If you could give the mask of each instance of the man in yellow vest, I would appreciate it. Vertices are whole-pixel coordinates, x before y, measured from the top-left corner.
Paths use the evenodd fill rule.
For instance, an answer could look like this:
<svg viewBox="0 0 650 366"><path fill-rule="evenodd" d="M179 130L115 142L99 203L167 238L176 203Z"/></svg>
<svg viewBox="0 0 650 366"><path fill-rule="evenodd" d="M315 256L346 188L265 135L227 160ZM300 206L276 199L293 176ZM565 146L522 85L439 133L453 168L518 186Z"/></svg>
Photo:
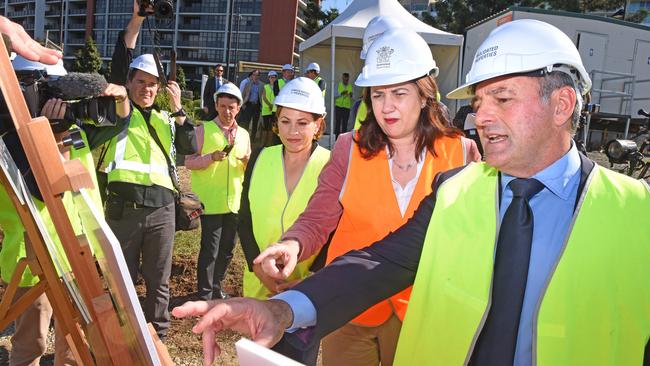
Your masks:
<svg viewBox="0 0 650 366"><path fill-rule="evenodd" d="M411 221L368 248L346 254L292 289L265 302L249 299L230 302L190 303L174 311L174 315L206 314L193 331L201 334L217 324L239 329L253 329L256 342L269 346L281 338L283 330L314 326L309 332L296 331L295 339L317 339L341 326L370 305L412 284L413 290L400 336L395 365L419 365L638 365L650 363L650 288L646 285L650 274L650 227L647 223L650 193L648 184L602 168L578 152L573 138L584 98L592 83L573 42L561 30L540 21L526 19L509 22L493 30L477 51L465 84L448 94L448 98L471 98L487 162L475 163L438 175L432 194L423 200ZM260 264L278 274L291 274L295 263L282 261L287 248L278 247L276 254ZM399 44L381 44L392 32L377 39L368 53L380 47L398 48Z"/></svg>
<svg viewBox="0 0 650 366"><path fill-rule="evenodd" d="M220 285L232 257L232 251L235 245L238 226L238 216L245 169L251 152L249 133L237 124L236 117L240 110L243 99L239 89L232 83L222 85L215 95L215 106L218 113L214 120L206 121L197 128L198 152L186 158L186 167L191 170L191 179L192 189L199 197L205 208L201 217L201 246L197 262L198 297L205 300L228 298Z"/></svg>
<svg viewBox="0 0 650 366"><path fill-rule="evenodd" d="M285 84L293 79L295 75L294 67L290 64L285 64L282 68L282 78L278 80L277 89L276 91L274 87L274 90L276 97L279 93L279 91Z"/></svg>
<svg viewBox="0 0 650 366"><path fill-rule="evenodd" d="M326 91L326 84L325 80L320 77L320 67L318 63L312 61L307 67L305 71L305 76L313 80L318 85L322 92L324 98Z"/></svg>
<svg viewBox="0 0 650 366"><path fill-rule="evenodd" d="M335 104L335 133L337 137L341 133L347 132L347 124L351 108L353 91L352 86L349 82L349 73L346 72L342 74L342 79L339 83L337 88Z"/></svg>
<svg viewBox="0 0 650 366"><path fill-rule="evenodd" d="M274 89L279 82L277 72L272 70L268 74L268 83L264 85L261 96L262 104L261 114L263 121L261 131L261 146L270 146L273 135L272 129L275 117L276 106L274 105L275 97Z"/></svg>

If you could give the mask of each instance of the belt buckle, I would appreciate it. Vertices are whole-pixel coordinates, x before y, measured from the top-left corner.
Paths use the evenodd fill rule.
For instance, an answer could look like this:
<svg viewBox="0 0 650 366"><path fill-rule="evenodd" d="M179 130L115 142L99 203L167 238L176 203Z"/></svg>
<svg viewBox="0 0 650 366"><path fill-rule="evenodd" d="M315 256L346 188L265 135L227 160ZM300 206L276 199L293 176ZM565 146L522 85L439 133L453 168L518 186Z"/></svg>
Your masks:
<svg viewBox="0 0 650 366"><path fill-rule="evenodd" d="M124 204L124 206L131 209L135 209L139 208L137 203L132 201L125 201Z"/></svg>

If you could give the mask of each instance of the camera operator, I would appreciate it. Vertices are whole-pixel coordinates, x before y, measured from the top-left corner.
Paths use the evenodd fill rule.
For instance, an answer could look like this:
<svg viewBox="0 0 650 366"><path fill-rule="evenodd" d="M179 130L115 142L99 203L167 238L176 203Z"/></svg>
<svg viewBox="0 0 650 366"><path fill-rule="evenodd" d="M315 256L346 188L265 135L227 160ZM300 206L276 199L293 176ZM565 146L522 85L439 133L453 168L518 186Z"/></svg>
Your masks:
<svg viewBox="0 0 650 366"><path fill-rule="evenodd" d="M134 107L128 128L111 141L106 158L109 163L108 184L108 199L106 205L107 221L120 242L133 282L136 283L140 267L147 290L144 309L146 320L151 322L160 338L164 339L170 324L169 307L169 282L175 226L175 153L190 155L196 152L196 139L193 124L185 115L181 105L180 88L176 82L170 81L165 89L169 94L173 113L161 110L153 104L160 87L160 79L154 57L150 54L144 54L131 61L138 34L144 18L138 14L140 9L135 0L133 17L123 32L119 35L112 61L112 80L117 83L125 82L132 103Z"/></svg>
<svg viewBox="0 0 650 366"><path fill-rule="evenodd" d="M37 364L46 350L46 340L53 311L52 307L46 295L42 294L16 319L14 333L11 340L12 348L9 358L9 365ZM0 279L7 284L13 277L18 261L27 255L25 230L5 188L0 186L0 226L5 234L0 253ZM72 121L66 120L67 102L57 98L51 98L45 102L39 112L32 111L33 115L45 116L50 121L56 142L60 143L65 136L76 130L86 144L82 147L64 147L60 144L60 151L64 159L79 158L91 175L96 188L97 184L93 158L84 131ZM42 75L38 82L46 83L48 78L60 77L67 74L60 60L54 65L46 65L17 56L13 63L14 70L19 74L24 73ZM123 125L128 122L131 107L126 101L127 96L125 87L109 84L103 92L102 96L113 96L116 100L116 115L121 118L116 123ZM59 238L37 187L32 182L30 190L36 198L35 202L49 234L57 247L59 253L63 253ZM67 344L64 333L55 326L55 364L75 365L76 361ZM21 166L21 171L30 171L23 151L15 134L15 130L9 130L2 138L11 147L11 153ZM15 299L19 298L40 281L30 270L26 269L21 278ZM68 212L76 210L70 196L66 194L63 198L63 204ZM99 192L97 188L88 191L95 204L101 207ZM69 268L64 256L58 255L65 267ZM21 84L32 84L35 80L21 80ZM96 138L101 129L90 129ZM27 181L33 181L33 176L29 175ZM74 228L81 228L77 222ZM107 131L114 127L106 127ZM105 131L100 132L105 135Z"/></svg>

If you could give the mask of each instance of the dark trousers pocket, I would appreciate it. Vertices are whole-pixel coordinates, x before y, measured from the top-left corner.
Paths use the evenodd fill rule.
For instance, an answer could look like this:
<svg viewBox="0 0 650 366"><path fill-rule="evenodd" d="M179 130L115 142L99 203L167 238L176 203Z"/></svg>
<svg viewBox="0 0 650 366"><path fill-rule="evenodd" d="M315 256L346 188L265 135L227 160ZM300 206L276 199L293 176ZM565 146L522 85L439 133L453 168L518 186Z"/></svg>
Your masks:
<svg viewBox="0 0 650 366"><path fill-rule="evenodd" d="M122 219L124 207L124 203L121 199L114 197L109 196L106 202L105 216L111 220L118 220Z"/></svg>

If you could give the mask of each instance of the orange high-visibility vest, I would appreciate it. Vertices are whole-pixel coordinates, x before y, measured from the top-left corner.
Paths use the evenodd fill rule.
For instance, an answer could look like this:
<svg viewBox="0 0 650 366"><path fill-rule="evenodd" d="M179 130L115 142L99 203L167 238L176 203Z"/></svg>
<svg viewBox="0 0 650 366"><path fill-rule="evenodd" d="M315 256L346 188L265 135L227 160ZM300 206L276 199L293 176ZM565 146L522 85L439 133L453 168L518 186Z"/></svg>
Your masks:
<svg viewBox="0 0 650 366"><path fill-rule="evenodd" d="M363 158L357 145L353 142L350 155L349 167L339 199L343 207L343 212L328 251L327 260L328 264L335 258L349 251L365 247L381 239L404 224L412 215L424 197L430 193L433 180L438 173L463 165L466 161L461 138L442 137L435 140L434 147L436 158L427 151L424 164L404 216L402 217L391 181L387 152L383 150L374 157L368 160ZM384 323L394 311L401 321L404 317L411 291L410 287L388 299L376 304L352 320L352 323L364 326L378 326Z"/></svg>

